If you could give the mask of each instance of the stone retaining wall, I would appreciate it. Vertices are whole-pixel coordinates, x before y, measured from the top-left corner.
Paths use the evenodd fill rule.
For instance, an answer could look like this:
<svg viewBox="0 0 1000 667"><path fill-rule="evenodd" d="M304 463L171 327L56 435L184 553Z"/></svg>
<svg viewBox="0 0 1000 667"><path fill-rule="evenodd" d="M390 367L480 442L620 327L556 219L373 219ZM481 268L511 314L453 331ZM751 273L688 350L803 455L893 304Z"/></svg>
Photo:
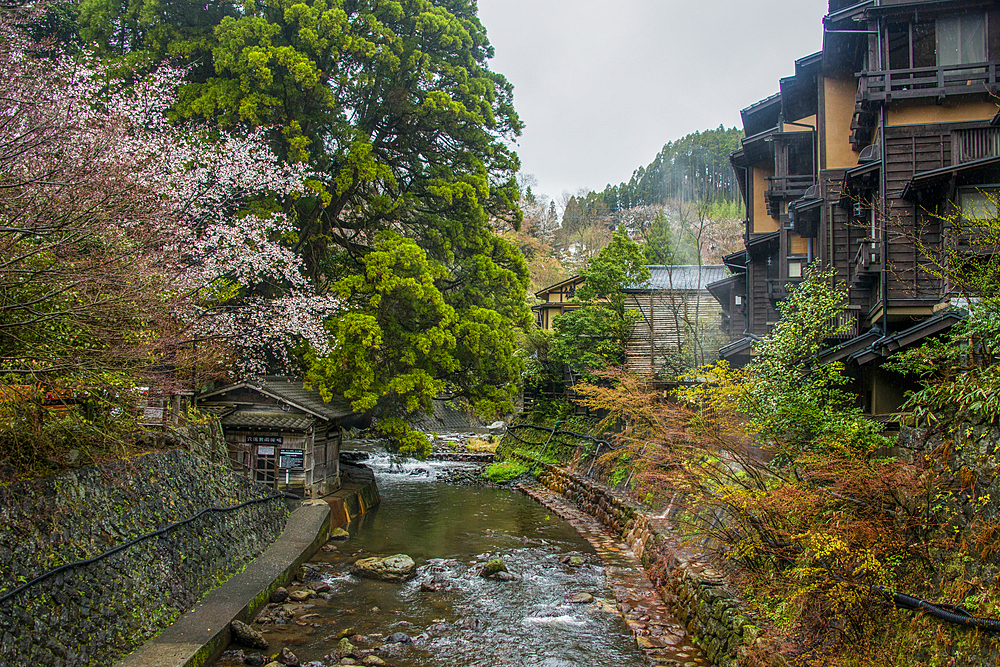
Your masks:
<svg viewBox="0 0 1000 667"><path fill-rule="evenodd" d="M684 553L671 533L666 520L653 518L641 507L595 481L548 464L539 475L539 482L573 502L617 533L628 544L658 585L666 602L697 644L714 663L722 667L733 665L746 653L745 647L755 642L759 629L750 619L746 605L716 572L706 563Z"/></svg>
<svg viewBox="0 0 1000 667"><path fill-rule="evenodd" d="M221 583L255 557L280 535L289 512L285 502L280 499L251 504L231 512L210 512L188 524L136 544L89 565L71 568L45 580L0 603L0 655L2 664L65 667L110 664L174 620L181 610L190 609L205 592ZM47 478L0 487L0 595L31 579L61 565L93 557L134 539L188 518L211 506L228 507L273 493L221 465L178 449L68 472Z"/></svg>

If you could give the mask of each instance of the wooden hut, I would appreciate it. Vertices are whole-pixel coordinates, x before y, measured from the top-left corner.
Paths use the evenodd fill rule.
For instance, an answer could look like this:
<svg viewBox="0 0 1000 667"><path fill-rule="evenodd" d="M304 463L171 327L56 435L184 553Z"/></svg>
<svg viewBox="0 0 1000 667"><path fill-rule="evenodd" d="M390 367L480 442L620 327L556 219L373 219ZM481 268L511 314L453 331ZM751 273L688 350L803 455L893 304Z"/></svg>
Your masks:
<svg viewBox="0 0 1000 667"><path fill-rule="evenodd" d="M227 386L198 396L198 406L219 411L233 466L259 483L307 498L320 497L340 487L339 453L342 440L341 421L354 412L344 400L324 401L318 392L305 389L302 381L278 376L268 376L260 379Z"/></svg>

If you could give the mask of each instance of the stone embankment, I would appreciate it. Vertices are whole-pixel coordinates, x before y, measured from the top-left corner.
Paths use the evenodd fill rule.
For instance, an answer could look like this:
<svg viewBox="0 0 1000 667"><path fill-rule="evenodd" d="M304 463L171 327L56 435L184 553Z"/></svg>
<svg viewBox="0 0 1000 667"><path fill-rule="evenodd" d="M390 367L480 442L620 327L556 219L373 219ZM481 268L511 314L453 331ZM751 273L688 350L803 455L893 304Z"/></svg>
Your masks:
<svg viewBox="0 0 1000 667"><path fill-rule="evenodd" d="M595 549L605 564L607 585L613 591L618 610L651 665L670 667L703 667L710 664L703 652L693 645L692 638L676 618L644 571L642 564L618 536L613 536L604 524L549 488L538 485L522 486L522 491L570 523Z"/></svg>
<svg viewBox="0 0 1000 667"><path fill-rule="evenodd" d="M180 449L75 470L43 479L11 484L0 488L0 597L58 566L98 557L92 562L68 568L0 601L0 664L69 667L114 663L116 659L159 631L200 598L266 549L281 533L290 510L283 499L219 464ZM257 500L231 511L209 511L190 522L171 527L211 507L227 508ZM130 544L136 538L163 530L161 534ZM106 557L100 555L124 546Z"/></svg>
<svg viewBox="0 0 1000 667"><path fill-rule="evenodd" d="M674 536L670 522L666 518L653 516L645 509L598 482L555 466L546 465L539 476L539 482L598 520L622 539L654 579L662 598L678 621L712 663L724 667L736 664L738 660L756 640L759 630L750 617L747 606L712 567L695 553L685 550ZM643 638L650 635L649 629L630 624L639 644L643 646ZM658 664L685 664L677 661Z"/></svg>

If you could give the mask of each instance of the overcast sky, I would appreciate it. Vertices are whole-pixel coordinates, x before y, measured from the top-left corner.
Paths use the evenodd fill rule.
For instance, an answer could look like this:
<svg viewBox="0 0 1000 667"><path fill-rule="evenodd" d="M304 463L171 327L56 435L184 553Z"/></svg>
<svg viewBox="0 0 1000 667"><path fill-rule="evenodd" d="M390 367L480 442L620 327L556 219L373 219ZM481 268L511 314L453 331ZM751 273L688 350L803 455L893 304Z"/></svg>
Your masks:
<svg viewBox="0 0 1000 667"><path fill-rule="evenodd" d="M828 0L479 0L479 15L497 52L490 68L505 75L515 88L515 106L526 127L516 146L524 172L535 175L539 184L535 191L558 200L561 193L585 188L596 190L628 180L634 170L649 163L665 143L695 131L724 126L740 126L739 110L778 91L778 79L794 74L794 60L821 50L823 18Z"/></svg>

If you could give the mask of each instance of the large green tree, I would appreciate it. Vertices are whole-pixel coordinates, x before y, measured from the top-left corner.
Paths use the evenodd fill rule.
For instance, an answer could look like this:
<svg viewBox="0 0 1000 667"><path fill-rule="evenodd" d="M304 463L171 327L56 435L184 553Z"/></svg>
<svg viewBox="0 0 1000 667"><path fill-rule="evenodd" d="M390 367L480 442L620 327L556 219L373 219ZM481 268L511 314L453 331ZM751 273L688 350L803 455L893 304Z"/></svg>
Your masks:
<svg viewBox="0 0 1000 667"><path fill-rule="evenodd" d="M173 112L178 117L203 119L223 129L270 127L272 144L284 160L307 163L315 173L309 193L285 205L297 229L292 247L303 256L319 288L343 293L349 308L329 328L335 351L355 347L358 323L378 321L383 337L378 357L393 354L392 363L374 363L371 354L343 354L335 366L315 358L314 382L324 391L350 394L360 408L370 407L370 391L381 391L380 404L394 414L427 407L430 391L445 391L484 412L510 407L506 395L518 373L513 354L515 329L528 322L524 296L529 272L517 248L493 235L489 223L499 218L519 225L517 160L508 143L522 128L512 105L512 85L487 67L493 53L473 0L246 0L234 11L208 11L195 2L156 0L80 0L81 34L102 53L133 65L173 58L193 65ZM431 284L454 315L438 319L412 319L411 308L387 308L383 300L362 297L389 289L393 275ZM426 356L418 341L438 333L455 339L454 351L421 367L433 381L401 392L391 378L414 359ZM425 253L418 263L405 258L411 242ZM387 343L385 337L404 330L414 334ZM355 396L359 374L370 388Z"/></svg>

